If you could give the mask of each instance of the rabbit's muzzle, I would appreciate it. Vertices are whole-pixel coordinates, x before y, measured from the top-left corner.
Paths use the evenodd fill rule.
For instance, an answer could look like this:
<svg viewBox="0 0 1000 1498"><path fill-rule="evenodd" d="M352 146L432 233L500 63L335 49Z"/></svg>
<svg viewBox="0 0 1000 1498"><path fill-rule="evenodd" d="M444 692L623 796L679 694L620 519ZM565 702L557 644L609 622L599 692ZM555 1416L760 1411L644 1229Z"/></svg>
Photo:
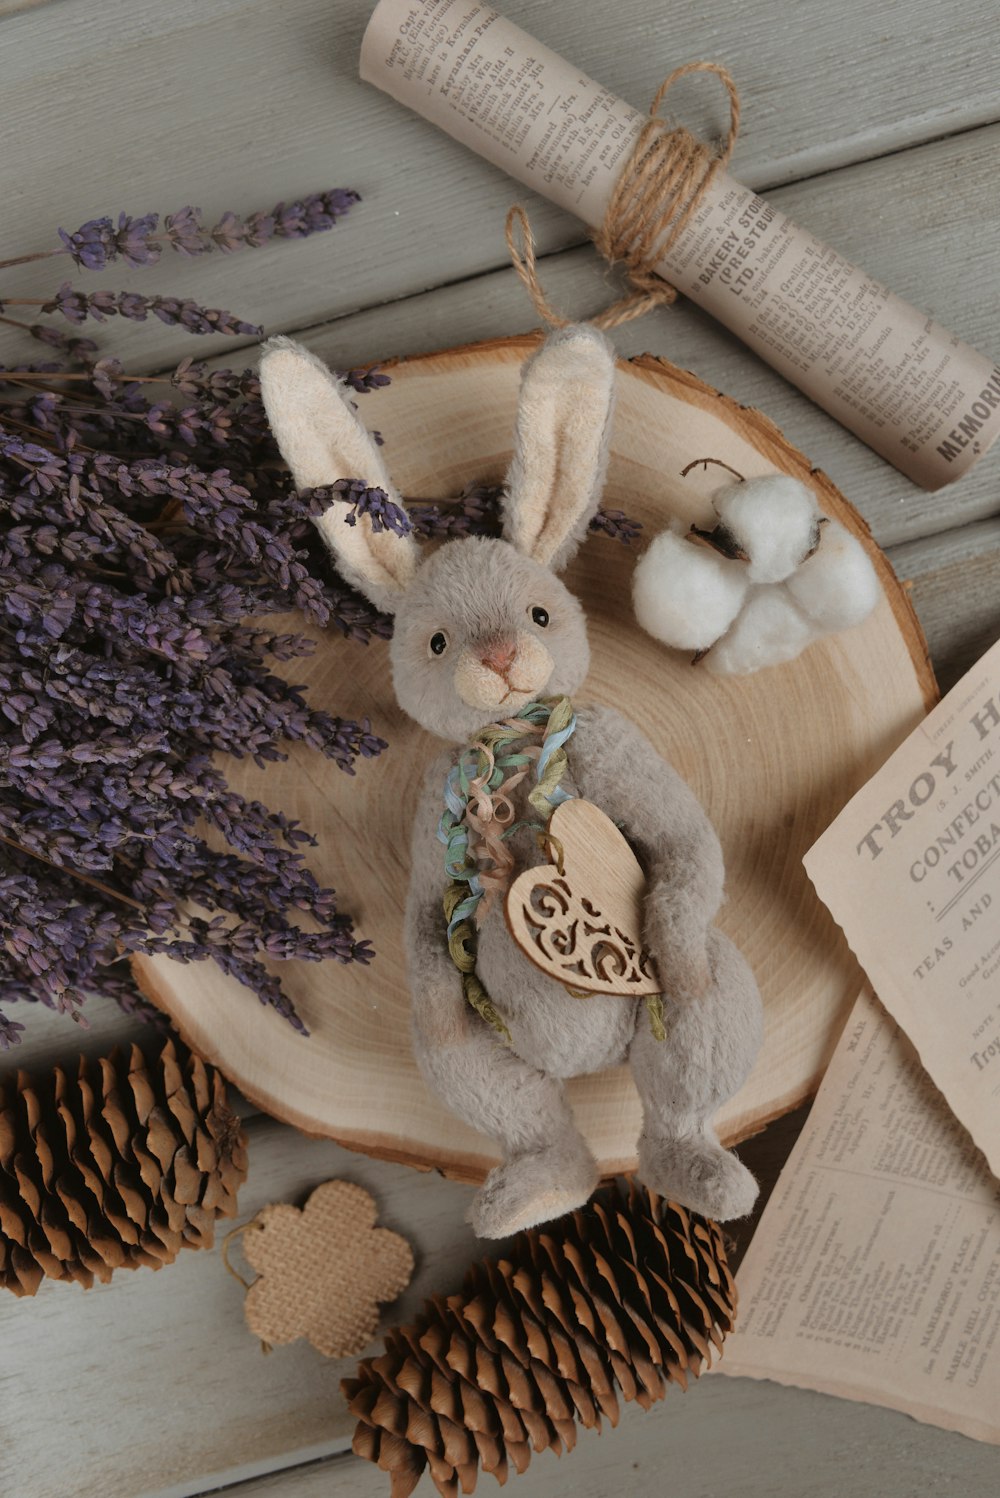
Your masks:
<svg viewBox="0 0 1000 1498"><path fill-rule="evenodd" d="M480 710L501 707L513 710L543 692L553 672L554 662L547 648L535 635L520 630L515 636L487 641L463 647L456 662L454 680L456 693L466 705Z"/></svg>

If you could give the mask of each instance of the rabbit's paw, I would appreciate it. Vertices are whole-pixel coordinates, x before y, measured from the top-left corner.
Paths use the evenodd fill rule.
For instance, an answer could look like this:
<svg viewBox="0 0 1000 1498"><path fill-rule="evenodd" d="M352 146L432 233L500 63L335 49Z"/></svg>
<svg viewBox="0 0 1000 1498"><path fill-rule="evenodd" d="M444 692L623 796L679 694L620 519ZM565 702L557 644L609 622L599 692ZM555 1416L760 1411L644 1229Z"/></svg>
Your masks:
<svg viewBox="0 0 1000 1498"><path fill-rule="evenodd" d="M749 1214L757 1198L758 1186L753 1176L737 1157L715 1141L701 1135L673 1138L652 1137L643 1133L638 1146L638 1177L651 1189L701 1215L720 1221L743 1217Z"/></svg>
<svg viewBox="0 0 1000 1498"><path fill-rule="evenodd" d="M474 1201L469 1216L476 1235L483 1238L503 1238L526 1228L552 1220L585 1204L600 1180L596 1163L582 1139L572 1145L558 1144L536 1152L515 1156L492 1170Z"/></svg>
<svg viewBox="0 0 1000 1498"><path fill-rule="evenodd" d="M700 999L706 994L712 982L712 972L707 951L702 941L700 945L666 954L662 959L661 970L667 974L667 986L671 999Z"/></svg>

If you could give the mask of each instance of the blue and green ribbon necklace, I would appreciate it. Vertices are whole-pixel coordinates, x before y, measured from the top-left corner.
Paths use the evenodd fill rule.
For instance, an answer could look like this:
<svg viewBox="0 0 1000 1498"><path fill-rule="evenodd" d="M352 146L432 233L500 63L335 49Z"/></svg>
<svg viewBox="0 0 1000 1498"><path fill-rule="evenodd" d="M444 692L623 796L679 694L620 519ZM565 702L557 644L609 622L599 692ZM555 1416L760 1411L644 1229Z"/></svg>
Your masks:
<svg viewBox="0 0 1000 1498"><path fill-rule="evenodd" d="M568 765L565 747L578 722L569 699L562 697L532 701L509 719L485 727L473 743L464 747L447 777L444 790L445 808L439 823L438 836L445 848L444 864L447 881L444 898L449 953L462 976L464 995L471 1007L510 1043L510 1033L476 974L476 914L486 893L479 864L471 852L467 816L475 781L491 794L501 789L507 780L535 760L535 784L526 799L541 819L537 822L520 821L503 830L503 841L525 828L533 829L541 842L554 809L572 795L560 786ZM523 747L526 738L535 735L544 724L543 737L537 757Z"/></svg>
<svg viewBox="0 0 1000 1498"><path fill-rule="evenodd" d="M477 918L487 893L484 871L472 850L469 823L470 803L483 792L489 797L524 774L534 759L535 784L526 798L540 820L514 822L498 836L504 842L522 829L533 830L542 848L548 847L547 827L557 806L573 797L561 784L569 765L565 747L577 727L577 718L568 697L533 700L511 718L484 728L473 743L464 747L447 776L444 789L445 808L439 822L438 837L445 849L444 864L447 881L443 901L450 957L461 975L465 1000L509 1045L510 1031L476 973L477 945ZM646 1004L654 1037L659 1040L666 1038L662 995L647 995ZM526 740L542 733L542 743L537 755L524 747ZM553 849L561 868L561 851Z"/></svg>

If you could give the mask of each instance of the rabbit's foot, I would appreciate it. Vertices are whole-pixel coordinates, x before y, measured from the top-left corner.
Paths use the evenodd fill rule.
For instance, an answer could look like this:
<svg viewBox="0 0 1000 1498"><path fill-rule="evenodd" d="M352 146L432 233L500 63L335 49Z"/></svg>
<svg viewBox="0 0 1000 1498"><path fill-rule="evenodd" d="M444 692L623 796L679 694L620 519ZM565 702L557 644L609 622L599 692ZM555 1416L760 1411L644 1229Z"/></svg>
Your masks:
<svg viewBox="0 0 1000 1498"><path fill-rule="evenodd" d="M477 1236L484 1238L502 1238L526 1228L552 1220L585 1204L598 1184L599 1172L590 1151L582 1139L515 1156L492 1170L474 1201L470 1214L470 1221Z"/></svg>
<svg viewBox="0 0 1000 1498"><path fill-rule="evenodd" d="M643 1133L638 1146L638 1177L651 1189L701 1215L721 1221L747 1216L752 1209L758 1193L758 1186L750 1171L732 1154L715 1141L702 1135L674 1138L652 1137Z"/></svg>

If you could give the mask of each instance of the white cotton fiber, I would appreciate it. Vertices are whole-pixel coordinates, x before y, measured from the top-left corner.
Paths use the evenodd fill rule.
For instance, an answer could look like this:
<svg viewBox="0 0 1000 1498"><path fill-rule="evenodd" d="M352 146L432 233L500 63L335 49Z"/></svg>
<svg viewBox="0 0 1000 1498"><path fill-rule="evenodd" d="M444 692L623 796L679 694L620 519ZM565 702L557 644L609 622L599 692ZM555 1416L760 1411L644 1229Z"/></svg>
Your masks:
<svg viewBox="0 0 1000 1498"><path fill-rule="evenodd" d="M819 511L813 492L799 481L787 475L773 474L734 485L715 498L714 505L720 519L749 557L748 576L752 583L779 582L789 576L803 561L816 542Z"/></svg>
<svg viewBox="0 0 1000 1498"><path fill-rule="evenodd" d="M861 542L836 521L831 520L822 527L820 544L817 550L797 571L785 585L804 612L825 632L847 629L860 623L872 612L881 595L881 587L874 567Z"/></svg>
<svg viewBox="0 0 1000 1498"><path fill-rule="evenodd" d="M861 623L877 605L882 591L874 565L861 541L837 521L822 518L811 489L787 475L775 474L729 486L713 500L720 521L746 556L731 559L687 539L678 524L654 539L637 566L633 586L636 619L651 635L678 649L706 651L705 668L719 675L741 675L795 659L814 640Z"/></svg>
<svg viewBox="0 0 1000 1498"><path fill-rule="evenodd" d="M655 538L638 563L633 576L633 608L639 624L654 637L677 649L706 650L731 624L743 602L748 586L746 565L728 560L668 529Z"/></svg>
<svg viewBox="0 0 1000 1498"><path fill-rule="evenodd" d="M765 585L751 590L742 611L730 630L705 659L704 665L715 674L742 675L793 659L821 633L802 612L782 585Z"/></svg>

